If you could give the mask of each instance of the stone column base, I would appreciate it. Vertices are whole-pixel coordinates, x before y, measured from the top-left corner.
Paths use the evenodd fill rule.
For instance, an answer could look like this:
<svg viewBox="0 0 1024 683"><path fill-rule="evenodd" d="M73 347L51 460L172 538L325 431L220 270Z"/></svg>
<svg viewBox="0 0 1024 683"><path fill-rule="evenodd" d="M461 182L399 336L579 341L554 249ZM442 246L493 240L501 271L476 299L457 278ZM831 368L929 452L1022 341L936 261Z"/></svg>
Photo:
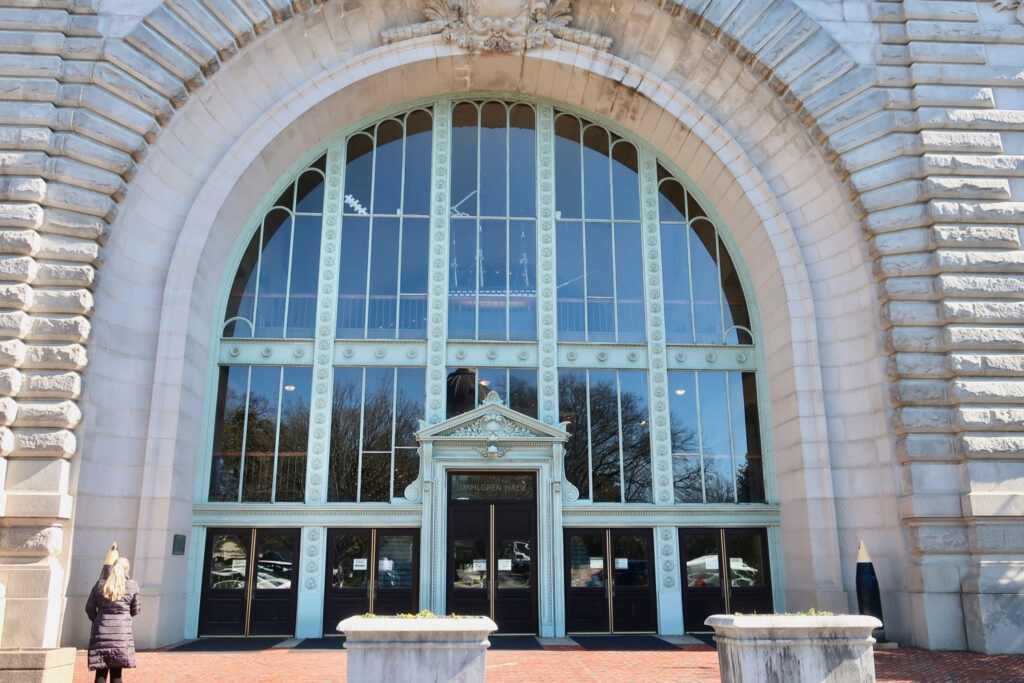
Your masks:
<svg viewBox="0 0 1024 683"><path fill-rule="evenodd" d="M73 681L76 658L76 648L65 647L61 648L32 648L0 649L0 683L69 683Z"/></svg>

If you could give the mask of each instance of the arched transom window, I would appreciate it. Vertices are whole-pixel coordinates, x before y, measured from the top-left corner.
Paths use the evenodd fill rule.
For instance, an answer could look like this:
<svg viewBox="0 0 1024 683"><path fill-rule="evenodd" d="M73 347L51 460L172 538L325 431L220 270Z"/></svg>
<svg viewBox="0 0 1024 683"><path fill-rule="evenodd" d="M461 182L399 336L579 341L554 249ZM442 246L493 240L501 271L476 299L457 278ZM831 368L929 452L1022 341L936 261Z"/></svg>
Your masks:
<svg viewBox="0 0 1024 683"><path fill-rule="evenodd" d="M765 501L757 392L759 358L740 275L710 207L654 152L593 119L543 103L488 100L438 101L383 118L333 139L276 189L251 224L229 287L222 326L208 493L209 502L400 503L419 473L415 430L473 408L491 391L516 410L554 425L564 421L571 436L565 451L565 477L581 501L620 503L736 503Z"/></svg>

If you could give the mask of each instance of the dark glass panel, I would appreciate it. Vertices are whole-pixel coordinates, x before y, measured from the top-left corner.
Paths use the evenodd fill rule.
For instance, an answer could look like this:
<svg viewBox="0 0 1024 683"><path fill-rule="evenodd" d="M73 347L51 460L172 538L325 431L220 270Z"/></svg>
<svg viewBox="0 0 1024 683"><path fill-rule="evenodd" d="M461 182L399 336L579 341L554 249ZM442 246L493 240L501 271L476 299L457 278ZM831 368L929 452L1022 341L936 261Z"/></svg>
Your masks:
<svg viewBox="0 0 1024 683"><path fill-rule="evenodd" d="M583 171L580 144L582 134L580 121L571 115L556 116L554 129L555 135L555 194L556 212L563 219L582 219L582 204L583 200L582 189Z"/></svg>
<svg viewBox="0 0 1024 683"><path fill-rule="evenodd" d="M248 569L250 534L221 534L214 537L210 545L211 549L210 572L208 578L208 585L211 589L224 590L241 590L245 588Z"/></svg>
<svg viewBox="0 0 1024 683"><path fill-rule="evenodd" d="M753 340L749 332L751 325L739 276L734 264L724 245L719 241L719 263L723 293L725 300L725 327L726 333L724 343L735 344L753 344Z"/></svg>
<svg viewBox="0 0 1024 683"><path fill-rule="evenodd" d="M238 500L241 477L241 462L244 439L249 370L249 366L226 366L219 369L219 384L216 408L212 453L213 453L209 493L209 501L228 501L233 502Z"/></svg>
<svg viewBox="0 0 1024 683"><path fill-rule="evenodd" d="M414 563L415 558L414 549L414 536L406 534L380 533L378 537L377 558L377 588L382 590L398 588L412 588L415 574L419 569Z"/></svg>
<svg viewBox="0 0 1024 683"><path fill-rule="evenodd" d="M616 269L615 274L617 301L617 319L618 341L625 343L634 343L646 341L643 258L641 237L639 224L631 223L616 223L614 232Z"/></svg>
<svg viewBox="0 0 1024 683"><path fill-rule="evenodd" d="M317 286L321 238L321 216L297 216L295 220L295 230L291 270L291 281L288 299L288 316L287 337L292 338L313 338L315 334Z"/></svg>
<svg viewBox="0 0 1024 683"><path fill-rule="evenodd" d="M479 191L478 180L479 129L477 107L471 103L460 103L453 107L452 120L451 188L450 199L451 212L453 216L463 215L478 216Z"/></svg>
<svg viewBox="0 0 1024 683"><path fill-rule="evenodd" d="M738 467L737 476L737 490L738 502L764 502L765 498L758 407L756 387L756 375L752 373L739 373L741 377L743 404L743 427L734 427L738 438L743 438L746 444L745 449L737 448Z"/></svg>
<svg viewBox="0 0 1024 683"><path fill-rule="evenodd" d="M396 448L394 454L394 485L393 496L396 498L401 498L405 496L405 489L411 484L415 482L418 475L419 467L419 456L416 448Z"/></svg>
<svg viewBox="0 0 1024 683"><path fill-rule="evenodd" d="M688 587L721 587L721 576L719 542L719 533L706 533L688 532L685 536L686 580Z"/></svg>
<svg viewBox="0 0 1024 683"><path fill-rule="evenodd" d="M225 317L226 324L223 333L224 337L249 338L254 335L254 323L256 296L256 278L262 241L259 229L251 240L242 257L231 286Z"/></svg>
<svg viewBox="0 0 1024 683"><path fill-rule="evenodd" d="M666 339L668 343L694 343L690 286L688 227L682 224L670 225L663 224L661 229L662 271L665 306Z"/></svg>
<svg viewBox="0 0 1024 683"><path fill-rule="evenodd" d="M565 442L564 466L566 479L577 488L581 499L590 499L590 477L588 429L588 403L586 373L582 370L560 370L559 375L559 420L566 423L566 429L571 437Z"/></svg>
<svg viewBox="0 0 1024 683"><path fill-rule="evenodd" d="M369 534L338 534L334 539L334 555L336 566L333 571L332 586L338 588L361 588L366 586L369 572L368 562L370 550Z"/></svg>
<svg viewBox="0 0 1024 683"><path fill-rule="evenodd" d="M721 289L717 264L717 237L713 225L704 218L690 224L696 240L691 239L691 278L694 302L694 315L696 323L696 342L707 344L724 344L722 322L721 299Z"/></svg>
<svg viewBox="0 0 1024 683"><path fill-rule="evenodd" d="M337 337L344 339L361 339L365 337L367 271L369 263L369 218L361 216L346 216L343 220L338 288L339 292L337 315Z"/></svg>
<svg viewBox="0 0 1024 683"><path fill-rule="evenodd" d="M660 177L659 182L659 212L661 223L670 222L681 223L686 221L686 214L687 192L676 179ZM659 176L667 173L663 168L659 166Z"/></svg>
<svg viewBox="0 0 1024 683"><path fill-rule="evenodd" d="M703 502L703 484L700 458L699 423L697 407L696 374L692 371L669 371L668 376L671 444L673 456L673 470L675 497L677 503Z"/></svg>
<svg viewBox="0 0 1024 683"><path fill-rule="evenodd" d="M704 454L726 455L732 452L730 437L731 431L729 420L729 400L726 383L727 372L705 371L698 374L700 406L702 450Z"/></svg>
<svg viewBox="0 0 1024 683"><path fill-rule="evenodd" d="M425 372L423 368L398 368L397 373L397 381L395 438L397 446L419 447L414 433L420 428L418 421L425 418Z"/></svg>
<svg viewBox="0 0 1024 683"><path fill-rule="evenodd" d="M737 531L726 535L726 547L729 560L729 578L730 586L736 588L765 587L765 568L766 562L763 554L762 537L761 533L744 533Z"/></svg>
<svg viewBox="0 0 1024 683"><path fill-rule="evenodd" d="M274 534L258 538L258 545L256 553L257 574L255 588L261 590L286 590L292 587L295 551L293 534Z"/></svg>
<svg viewBox="0 0 1024 683"><path fill-rule="evenodd" d="M559 341L583 341L585 337L586 323L584 300L584 257L582 224L574 222L559 222L557 226L556 243L556 255L557 259L556 272L558 309L557 314Z"/></svg>
<svg viewBox="0 0 1024 683"><path fill-rule="evenodd" d="M613 161L611 169L613 186L614 216L615 220L625 220L640 221L640 203L638 165L638 157L637 150L633 145L620 140L614 146L612 152Z"/></svg>
<svg viewBox="0 0 1024 683"><path fill-rule="evenodd" d="M399 337L405 339L424 339L426 335L429 250L429 228L427 219L415 218L407 218L403 221L401 250L400 297Z"/></svg>
<svg viewBox="0 0 1024 683"><path fill-rule="evenodd" d="M476 407L479 393L477 376L475 368L457 368L448 370L447 382L446 416L451 417L467 412Z"/></svg>
<svg viewBox="0 0 1024 683"><path fill-rule="evenodd" d="M268 502L272 500L272 495L277 429L277 415L282 367L277 366L251 367L246 432L242 500L246 502Z"/></svg>
<svg viewBox="0 0 1024 683"><path fill-rule="evenodd" d="M275 500L301 502L305 497L305 475L308 449L309 419L312 376L312 367L284 367L284 372L278 452L277 481Z"/></svg>
<svg viewBox="0 0 1024 683"><path fill-rule="evenodd" d="M609 133L599 126L587 125L584 130L583 168L584 180L583 192L585 205L584 214L587 219L611 219L611 201L612 195L610 161L609 157L610 147Z"/></svg>
<svg viewBox="0 0 1024 683"><path fill-rule="evenodd" d="M648 573L652 570L647 565L647 538L642 535L631 535L616 536L613 541L614 583L617 588L649 586L651 577Z"/></svg>
<svg viewBox="0 0 1024 683"><path fill-rule="evenodd" d="M735 502L734 480L734 473L731 455L713 455L705 454L703 458L704 472L705 497L707 503L730 503Z"/></svg>
<svg viewBox="0 0 1024 683"><path fill-rule="evenodd" d="M585 225L585 243L586 273L585 278L587 298L587 340L591 342L615 342L615 276L614 255L611 224L602 222L596 223L592 222Z"/></svg>
<svg viewBox="0 0 1024 683"><path fill-rule="evenodd" d="M367 214L370 208L371 190L374 178L373 156L373 140L370 135L363 133L352 135L348 142L347 159L344 182L345 187L343 213L348 214Z"/></svg>
<svg viewBox="0 0 1024 683"><path fill-rule="evenodd" d="M365 383L363 423L363 449L367 451L385 451L390 452L393 444L392 437L393 418L392 413L394 390L394 370L390 368L367 368L365 372Z"/></svg>
<svg viewBox="0 0 1024 683"><path fill-rule="evenodd" d="M622 442L623 497L625 503L653 502L647 375L645 371L619 371Z"/></svg>
<svg viewBox="0 0 1024 683"><path fill-rule="evenodd" d="M403 213L407 216L411 214L426 216L430 214L430 185L432 166L432 132L433 120L430 112L425 110L417 110L410 113L406 120L406 139Z"/></svg>
<svg viewBox="0 0 1024 683"><path fill-rule="evenodd" d="M480 170L480 214L484 216L506 216L508 209L507 204L508 184L509 180L507 172L508 156L508 134L507 111L504 103L488 102L483 105L481 113L480 149L478 154L483 161Z"/></svg>
<svg viewBox="0 0 1024 683"><path fill-rule="evenodd" d="M571 588L603 588L606 582L604 542L604 533L595 532L591 534L586 533L574 534L569 537L567 545L567 554L569 562L569 582Z"/></svg>
<svg viewBox="0 0 1024 683"><path fill-rule="evenodd" d="M675 503L703 503L703 475L700 454L695 453L691 454L673 454L673 475L675 498Z"/></svg>
<svg viewBox="0 0 1024 683"><path fill-rule="evenodd" d="M325 182L323 168L316 170L307 170L298 179L295 190L296 202L295 210L300 213L323 214L324 186ZM321 157L320 164L325 160Z"/></svg>
<svg viewBox="0 0 1024 683"><path fill-rule="evenodd" d="M396 248L399 243L399 219L395 217L378 217L373 220L370 266L367 337L391 339L396 338L398 277L398 252Z"/></svg>
<svg viewBox="0 0 1024 683"><path fill-rule="evenodd" d="M615 371L589 371L589 434L591 445L591 454L594 502L622 502L620 419L619 408L619 394Z"/></svg>
<svg viewBox="0 0 1024 683"><path fill-rule="evenodd" d="M391 481L391 452L382 453L366 451L362 454L360 500L362 502L386 502L390 501Z"/></svg>
<svg viewBox="0 0 1024 683"><path fill-rule="evenodd" d="M535 111L531 105L516 105L511 108L510 115L509 146L509 174L510 178L509 199L509 215L514 216L532 217L536 215L536 150Z"/></svg>
<svg viewBox="0 0 1024 683"><path fill-rule="evenodd" d="M508 395L505 404L513 409L531 417L537 418L537 371L533 369L511 369L509 373Z"/></svg>
<svg viewBox="0 0 1024 683"><path fill-rule="evenodd" d="M328 490L328 500L332 502L356 501L356 484L358 480L359 438L361 422L362 390L362 370L358 368L340 368L335 367L331 430Z"/></svg>
<svg viewBox="0 0 1024 683"><path fill-rule="evenodd" d="M263 244L260 257L258 290L255 314L255 336L259 338L283 338L287 293L289 265L291 254L292 220L291 212L275 208L266 215L262 234Z"/></svg>
<svg viewBox="0 0 1024 683"><path fill-rule="evenodd" d="M395 215L401 210L402 185L404 161L404 128L401 122L393 119L389 119L380 123L377 129L377 146L375 154L372 213L379 215Z"/></svg>

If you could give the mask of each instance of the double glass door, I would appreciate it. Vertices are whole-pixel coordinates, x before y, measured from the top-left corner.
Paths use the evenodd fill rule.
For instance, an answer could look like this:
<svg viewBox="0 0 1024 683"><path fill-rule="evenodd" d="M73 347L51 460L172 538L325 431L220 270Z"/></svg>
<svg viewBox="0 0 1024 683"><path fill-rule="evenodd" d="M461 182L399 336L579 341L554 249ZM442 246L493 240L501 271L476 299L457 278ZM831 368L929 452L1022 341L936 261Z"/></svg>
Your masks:
<svg viewBox="0 0 1024 683"><path fill-rule="evenodd" d="M703 622L711 614L753 613L772 613L773 605L767 549L767 534L764 528L719 529L715 528L683 529L679 531L683 566L685 570L683 594L684 628L687 632L711 631Z"/></svg>
<svg viewBox="0 0 1024 683"><path fill-rule="evenodd" d="M294 636L297 589L293 580L295 560L298 554L300 537L298 529L225 528L208 530L207 536L199 630L199 636Z"/></svg>
<svg viewBox="0 0 1024 683"><path fill-rule="evenodd" d="M653 536L651 529L566 529L565 534L566 580L566 630L571 633L602 633L655 632L657 628L656 598L652 556Z"/></svg>
<svg viewBox="0 0 1024 683"><path fill-rule="evenodd" d="M455 614L488 616L496 622L499 634L536 634L537 628L535 475L531 473L492 474L450 473L449 478L448 528L447 611Z"/></svg>
<svg viewBox="0 0 1024 683"><path fill-rule="evenodd" d="M389 615L418 612L418 529L330 529L328 533L327 565L323 625L324 635L338 635L337 626L340 621L350 616L369 613Z"/></svg>

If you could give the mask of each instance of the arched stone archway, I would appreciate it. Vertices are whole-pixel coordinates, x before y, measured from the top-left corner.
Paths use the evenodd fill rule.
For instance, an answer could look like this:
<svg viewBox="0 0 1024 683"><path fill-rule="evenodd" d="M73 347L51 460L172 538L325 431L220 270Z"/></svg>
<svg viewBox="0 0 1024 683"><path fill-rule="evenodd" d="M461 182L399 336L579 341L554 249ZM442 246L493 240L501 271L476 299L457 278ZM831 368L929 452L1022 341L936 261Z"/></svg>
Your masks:
<svg viewBox="0 0 1024 683"><path fill-rule="evenodd" d="M439 93L504 92L548 98L589 111L656 147L698 186L720 213L758 293L769 374L776 473L786 535L787 591L792 605L847 609L856 536L866 535L886 548L881 560L883 584L892 585L895 629L922 643L941 643L910 625L929 610L928 598L910 598L900 581L912 569L904 534L899 463L926 442L945 443L924 414L904 409L916 370L898 364L885 378L883 341L898 350L914 347L900 329L932 325L916 294L893 283L876 298L873 280L912 271L910 253L935 249L929 239L896 242L890 235L925 224L874 175L860 172L880 166L914 177L899 160L903 121L884 110L894 95L796 3L713 3L698 13L673 4L592 2L575 9L571 25L612 38L611 51L562 40L524 53L469 54L432 33L382 45L379 32L422 20L420 1L347 9L340 1L284 3L154 3L147 17L121 21L125 34L105 36L93 6L71 2L48 30L62 44L47 51L68 65L48 106L30 110L54 123L47 153L68 162L39 170L39 186L17 188L29 208L18 224L40 233L23 278L39 299L24 305L9 366L21 382L58 370L78 380L88 361L88 387L56 390L63 403L36 407L32 393L10 391L23 418L6 431L10 459L37 452L70 465L69 485L55 499L50 528L26 522L7 545L66 567L71 548L57 531L74 517L76 561L67 591L74 603L112 534L128 537L139 571L159 582L160 624L144 637L163 643L182 633L184 615L178 608L187 584L172 577L179 558L167 554L170 532L187 533L194 498L194 463L199 449L217 288L237 233L275 182L328 135L378 112ZM69 258L84 265L71 282L87 293L59 309L74 322L59 337L44 331L52 305L42 303L55 281L29 271ZM889 386L897 401L903 451L897 450L885 395ZM60 619L52 609L36 629L51 644ZM123 468L113 487L103 478L112 465ZM103 243L104 278L93 280ZM23 138L9 143L27 149L40 144ZM34 518L10 504L7 516ZM71 76L88 63L83 86ZM73 357L63 356L59 342L69 340ZM872 497L858 501L870 477Z"/></svg>

